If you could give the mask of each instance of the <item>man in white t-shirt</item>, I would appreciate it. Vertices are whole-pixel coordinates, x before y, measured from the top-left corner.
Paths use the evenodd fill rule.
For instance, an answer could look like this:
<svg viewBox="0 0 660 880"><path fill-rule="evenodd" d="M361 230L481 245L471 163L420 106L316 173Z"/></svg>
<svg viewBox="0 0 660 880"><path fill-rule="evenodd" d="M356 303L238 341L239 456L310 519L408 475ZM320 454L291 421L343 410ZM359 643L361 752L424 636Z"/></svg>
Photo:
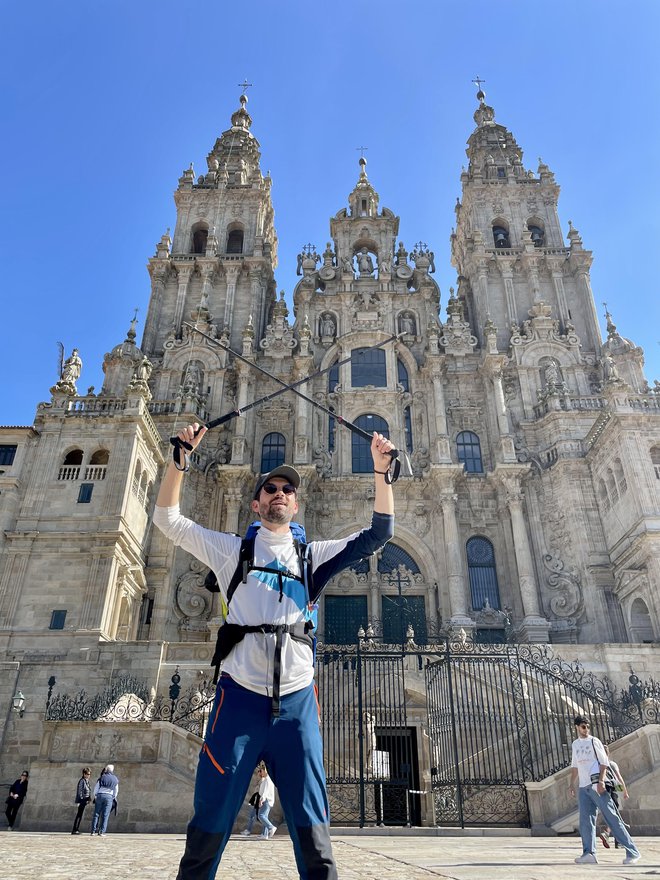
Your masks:
<svg viewBox="0 0 660 880"><path fill-rule="evenodd" d="M597 864L596 851L596 817L599 810L618 843L625 848L627 854L623 861L624 865L634 864L640 859L640 855L621 818L612 801L611 795L605 784L607 769L610 763L602 742L597 738L590 735L590 723L584 716L578 715L574 720L578 737L572 744L572 767L570 795L575 797L575 782L579 781L578 801L579 809L579 829L582 840L583 854L575 859L576 864Z"/></svg>

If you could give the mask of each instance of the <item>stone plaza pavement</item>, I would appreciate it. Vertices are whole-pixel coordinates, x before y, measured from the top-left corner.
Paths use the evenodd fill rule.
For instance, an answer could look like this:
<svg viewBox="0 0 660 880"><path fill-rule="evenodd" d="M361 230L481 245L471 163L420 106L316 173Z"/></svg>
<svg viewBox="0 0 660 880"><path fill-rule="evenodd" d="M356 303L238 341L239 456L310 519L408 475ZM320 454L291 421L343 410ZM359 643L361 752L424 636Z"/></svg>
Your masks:
<svg viewBox="0 0 660 880"><path fill-rule="evenodd" d="M643 857L637 866L622 867L623 852L613 849L606 850L599 844L599 866L576 866L572 859L582 851L577 837L535 838L509 835L459 836L408 833L374 834L367 829L358 834L333 833L333 845L341 880L530 880L584 878L587 873L616 880L660 875L660 837L640 838L637 842ZM5 880L75 880L81 877L116 880L174 880L183 846L182 835L109 834L104 838L58 833L15 832L0 832L0 876ZM263 842L255 834L252 838L232 837L218 872L218 880L294 880L298 877L288 836Z"/></svg>

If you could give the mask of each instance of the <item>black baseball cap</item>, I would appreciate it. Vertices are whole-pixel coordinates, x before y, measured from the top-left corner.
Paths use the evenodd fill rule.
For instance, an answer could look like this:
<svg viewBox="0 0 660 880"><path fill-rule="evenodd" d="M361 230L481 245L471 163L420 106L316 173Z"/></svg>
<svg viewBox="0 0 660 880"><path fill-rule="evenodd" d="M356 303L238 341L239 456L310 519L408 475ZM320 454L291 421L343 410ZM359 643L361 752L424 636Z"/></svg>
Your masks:
<svg viewBox="0 0 660 880"><path fill-rule="evenodd" d="M286 480L298 490L301 480L300 474L291 466L283 465L272 470L267 474L260 477L256 482L253 499L257 498L263 486L275 477L280 477Z"/></svg>

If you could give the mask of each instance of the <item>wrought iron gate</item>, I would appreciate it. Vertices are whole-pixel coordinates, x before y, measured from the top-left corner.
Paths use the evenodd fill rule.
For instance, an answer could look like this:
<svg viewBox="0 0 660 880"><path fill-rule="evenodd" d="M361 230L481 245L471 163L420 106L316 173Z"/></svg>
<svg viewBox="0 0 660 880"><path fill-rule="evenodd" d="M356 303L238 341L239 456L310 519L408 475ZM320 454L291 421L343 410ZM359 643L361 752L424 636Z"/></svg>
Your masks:
<svg viewBox="0 0 660 880"><path fill-rule="evenodd" d="M486 645L468 642L448 643L444 655L426 666L426 681L432 760L431 774L436 824L454 826L529 826L529 815L525 782L543 779L570 764L574 714L583 713L592 719L592 732L606 743L627 734L645 722L632 704L616 694L607 679L597 680L577 663L569 664L554 656L546 645Z"/></svg>
<svg viewBox="0 0 660 880"><path fill-rule="evenodd" d="M402 825L419 823L420 804L418 799L419 781L416 730L408 725L404 681L404 652L399 649L365 652L358 646L320 647L317 657L317 676L325 763L332 820L338 824Z"/></svg>

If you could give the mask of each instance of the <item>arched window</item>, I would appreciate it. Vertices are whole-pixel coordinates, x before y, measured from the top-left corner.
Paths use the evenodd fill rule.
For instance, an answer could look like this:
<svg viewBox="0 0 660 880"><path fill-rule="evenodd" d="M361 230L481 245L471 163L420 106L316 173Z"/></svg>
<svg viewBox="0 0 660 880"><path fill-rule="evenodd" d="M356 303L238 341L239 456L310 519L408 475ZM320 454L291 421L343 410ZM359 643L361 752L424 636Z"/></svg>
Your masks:
<svg viewBox="0 0 660 880"><path fill-rule="evenodd" d="M199 227L193 231L192 246L192 253L201 255L205 254L206 250L208 235L208 229L205 227Z"/></svg>
<svg viewBox="0 0 660 880"><path fill-rule="evenodd" d="M386 387L387 383L385 352L381 349L374 349L359 348L351 350L351 384L354 388L367 386Z"/></svg>
<svg viewBox="0 0 660 880"><path fill-rule="evenodd" d="M403 362L399 359L397 359L397 379L398 383L402 386L405 392L410 392L409 379L408 372Z"/></svg>
<svg viewBox="0 0 660 880"><path fill-rule="evenodd" d="M650 451L650 455L652 463L654 468L656 479L660 480L660 446L655 446Z"/></svg>
<svg viewBox="0 0 660 880"><path fill-rule="evenodd" d="M80 472L80 468L83 458L83 451L80 449L75 449L68 452L65 456L58 472L57 480L78 480Z"/></svg>
<svg viewBox="0 0 660 880"><path fill-rule="evenodd" d="M352 473L369 473L373 472L373 461L370 449L370 442L355 433L352 433ZM370 435L375 431L381 433L387 438L389 438L389 428L387 423L384 419L377 415L371 414L363 414L355 420L355 424L364 430Z"/></svg>
<svg viewBox="0 0 660 880"><path fill-rule="evenodd" d="M538 221L528 221L527 228L531 235L531 240L535 247L544 247L545 235L543 227L539 223Z"/></svg>
<svg viewBox="0 0 660 880"><path fill-rule="evenodd" d="M227 238L226 253L229 254L242 254L243 252L244 234L242 229L235 229L230 231Z"/></svg>
<svg viewBox="0 0 660 880"><path fill-rule="evenodd" d="M470 431L464 431L459 433L456 440L457 446L457 454L459 462L463 463L466 473L483 473L483 468L479 437L474 433Z"/></svg>
<svg viewBox="0 0 660 880"><path fill-rule="evenodd" d="M389 541L383 549L380 555L377 568L380 573L389 573L396 569L402 565L414 574L420 573L419 567L415 560L401 547Z"/></svg>
<svg viewBox="0 0 660 880"><path fill-rule="evenodd" d="M502 221L499 221L493 224L492 229L494 244L496 248L509 248L511 247L508 227L504 225Z"/></svg>
<svg viewBox="0 0 660 880"><path fill-rule="evenodd" d="M493 547L490 541L483 537L474 537L469 539L466 545L466 549L470 584L472 607L475 611L481 610L487 602L492 609L500 610L500 598L495 563L495 556Z"/></svg>
<svg viewBox="0 0 660 880"><path fill-rule="evenodd" d="M108 450L103 449L95 451L91 457L90 461L90 465L107 465L109 460L109 454Z"/></svg>
<svg viewBox="0 0 660 880"><path fill-rule="evenodd" d="M284 436L278 432L273 432L266 435L263 439L262 443L261 466L260 470L263 475L271 470L284 464L285 460L286 445Z"/></svg>

